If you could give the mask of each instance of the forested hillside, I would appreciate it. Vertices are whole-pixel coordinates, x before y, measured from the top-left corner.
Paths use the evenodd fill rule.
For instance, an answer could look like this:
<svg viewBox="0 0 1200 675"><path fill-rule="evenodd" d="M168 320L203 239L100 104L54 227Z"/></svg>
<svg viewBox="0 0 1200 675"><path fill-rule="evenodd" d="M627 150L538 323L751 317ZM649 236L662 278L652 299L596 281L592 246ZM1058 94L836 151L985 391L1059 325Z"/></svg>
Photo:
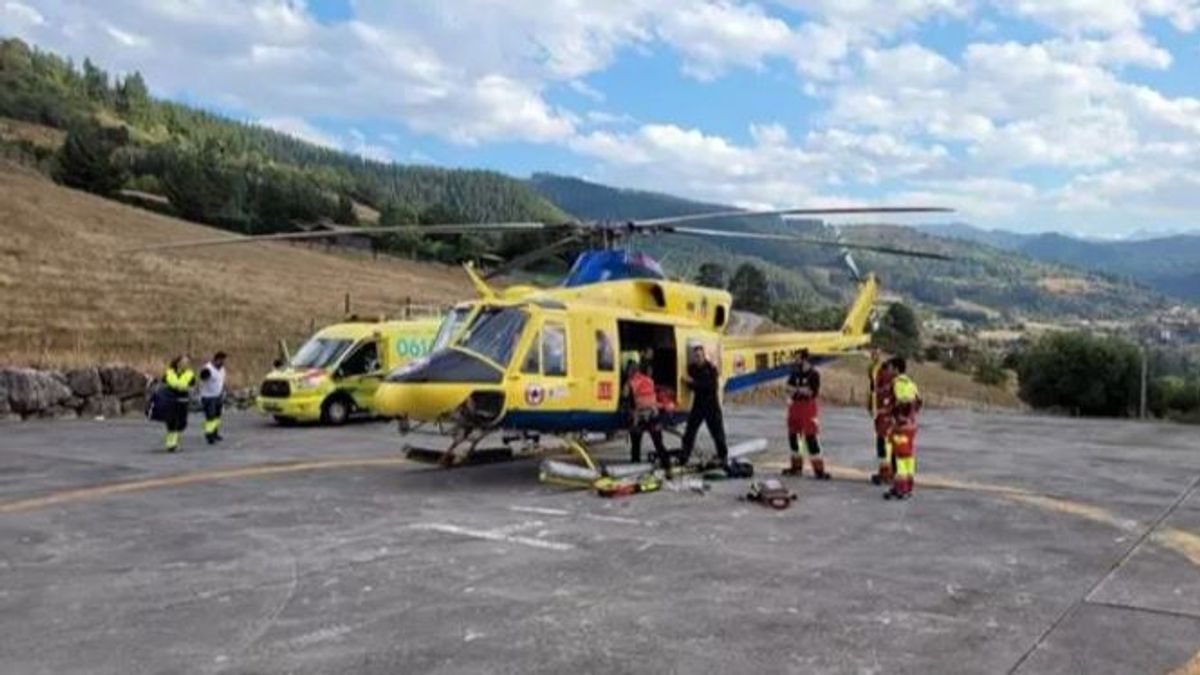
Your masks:
<svg viewBox="0 0 1200 675"><path fill-rule="evenodd" d="M989 310L1019 316L1133 317L1164 303L1156 293L1118 276L1091 273L1065 266L1030 260L1027 256L964 240L933 236L909 227L860 224L839 228L844 241L939 252L953 256L955 261L944 262L856 252L860 268L880 273L888 287L948 315L970 320L984 318ZM644 242L644 248L668 256L671 269L691 275L705 262L721 263L730 273L743 260L756 258L767 263L764 267L778 297L795 288L809 302L844 303L853 287L836 250L773 241L688 239L684 237L666 237ZM641 191L618 189L566 177L538 173L530 181L537 190L564 209L582 217L617 219L664 216L730 208ZM711 224L715 227L805 235L832 240L839 234L820 222L753 218L731 218Z"/></svg>
<svg viewBox="0 0 1200 675"><path fill-rule="evenodd" d="M57 56L30 48L18 39L0 40L0 116L68 132L61 150L24 139L0 138L0 154L36 166L65 184L109 196L127 188L168 198L173 212L188 219L246 233L262 233L293 229L301 224L327 220L348 224L356 221L355 202L382 212L387 224L521 220L563 220L566 215L520 181L495 172L454 170L383 163L307 143L275 131L152 97L138 72L116 79L87 60L80 67ZM451 259L503 247L504 242L462 237L456 249L437 249ZM420 242L390 241L391 246L414 246Z"/></svg>
<svg viewBox="0 0 1200 675"><path fill-rule="evenodd" d="M962 224L921 226L922 230L932 234L978 242L1020 253L1039 260L1066 264L1111 276L1130 278L1171 296L1195 302L1200 300L1200 235L1186 234L1113 241L1087 240L1059 233L1023 234L998 230L985 230Z"/></svg>

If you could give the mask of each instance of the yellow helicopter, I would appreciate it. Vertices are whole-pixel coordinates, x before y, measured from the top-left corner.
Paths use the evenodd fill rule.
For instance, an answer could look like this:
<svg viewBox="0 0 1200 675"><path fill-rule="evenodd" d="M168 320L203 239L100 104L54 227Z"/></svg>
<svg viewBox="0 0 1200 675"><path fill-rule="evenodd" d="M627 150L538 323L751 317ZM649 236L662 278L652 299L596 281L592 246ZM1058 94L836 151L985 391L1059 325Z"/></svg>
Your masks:
<svg viewBox="0 0 1200 675"><path fill-rule="evenodd" d="M940 212L946 210L920 207L803 209L754 212L722 212L612 224L590 223L569 227L561 240L520 257L491 272L492 276L558 253L573 244L593 244L578 257L561 285L552 288L512 287L498 292L470 267L466 268L481 298L457 305L444 320L433 353L395 370L376 391L375 407L382 415L419 423L436 422L450 427L454 439L438 460L447 467L470 460L481 442L493 433L548 434L560 437L594 469L596 465L582 439L587 432L612 433L629 425L621 401L623 363L632 358L647 359L670 425L685 418L693 399L684 381L688 358L698 346L719 367L724 393L741 391L785 377L795 354L805 348L819 360L858 349L870 342L869 323L880 284L875 276L858 274L848 250L857 249L943 260L940 254L881 246L860 245L777 234L703 229L679 225L691 221L732 216ZM617 244L633 235L662 234L768 239L842 248L860 287L839 331L725 336L734 307L727 291L669 280L657 263L647 255L622 249ZM427 457L430 451L411 447L410 454Z"/></svg>
<svg viewBox="0 0 1200 675"><path fill-rule="evenodd" d="M437 459L447 467L470 460L483 440L496 432L527 438L548 434L561 438L594 470L596 466L583 439L590 432L610 434L628 426L627 415L621 408L622 366L628 358L647 358L670 426L685 418L693 400L684 380L688 357L698 346L719 369L723 392L734 393L784 378L796 353L806 348L819 362L868 344L872 309L880 289L876 276L858 274L849 251L860 250L931 259L948 259L937 253L768 233L696 228L687 223L723 218L849 215L945 212L949 209L925 207L853 207L849 208L721 211L636 221L551 224L524 222L371 228L360 233L369 236L396 232L436 235L475 232L542 231L560 235L553 243L513 259L482 276L469 265L465 267L480 297L458 305L443 319L429 354L394 370L377 389L373 408L381 415L402 420L402 433L416 424L435 423L451 432L452 441ZM734 309L729 292L671 280L650 256L620 248L623 241L648 234L773 240L841 249L859 287L839 331L782 333L753 336L725 336ZM488 284L488 279L577 247L585 248L558 287L513 286L498 290ZM341 231L224 237L160 245L156 249L347 236ZM412 447L411 454L428 457L429 452Z"/></svg>

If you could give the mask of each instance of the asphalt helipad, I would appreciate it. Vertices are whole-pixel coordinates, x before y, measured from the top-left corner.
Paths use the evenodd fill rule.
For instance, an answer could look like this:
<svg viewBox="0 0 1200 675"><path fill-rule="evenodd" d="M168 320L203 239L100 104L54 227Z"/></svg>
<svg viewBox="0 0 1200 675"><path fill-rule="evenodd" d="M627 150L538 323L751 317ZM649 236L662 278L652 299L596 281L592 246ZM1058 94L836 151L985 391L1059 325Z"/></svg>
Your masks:
<svg viewBox="0 0 1200 675"><path fill-rule="evenodd" d="M789 511L775 512L737 501L746 481L716 484L708 495L666 492L614 500L539 485L533 461L446 471L404 461L390 425L361 424L342 429L282 429L245 414L229 420L227 444L203 448L194 427L182 455L156 453L160 430L137 420L0 425L0 673L810 673L1168 673L1200 670L1200 433L1182 426L930 411L921 430L917 498L905 503L885 503L864 478L872 463L868 425L860 410L831 410L824 414L825 441L838 481L792 481L800 499ZM728 410L729 433L737 439L767 436L776 450L758 468L782 462L781 411L757 409Z"/></svg>

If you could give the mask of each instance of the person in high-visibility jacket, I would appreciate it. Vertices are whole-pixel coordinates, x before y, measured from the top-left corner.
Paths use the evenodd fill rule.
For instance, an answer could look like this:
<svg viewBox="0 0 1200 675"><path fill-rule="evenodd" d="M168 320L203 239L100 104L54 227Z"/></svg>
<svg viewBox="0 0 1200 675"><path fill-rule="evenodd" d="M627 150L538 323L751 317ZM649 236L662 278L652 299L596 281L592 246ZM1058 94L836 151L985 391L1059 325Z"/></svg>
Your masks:
<svg viewBox="0 0 1200 675"><path fill-rule="evenodd" d="M199 377L200 381L199 387L202 406L205 418L204 429L206 441L211 445L223 440L220 430L221 426L225 386L225 369L226 353L218 351L209 362L202 367Z"/></svg>
<svg viewBox="0 0 1200 675"><path fill-rule="evenodd" d="M819 398L821 382L820 374L812 363L807 349L802 349L798 354L787 382L790 395L787 417L788 436L789 446L792 454L790 467L784 470L784 475L802 476L805 451L812 464L814 477L820 480L827 480L832 477L825 470L819 439ZM801 450L800 441L803 437L804 451Z"/></svg>
<svg viewBox="0 0 1200 675"><path fill-rule="evenodd" d="M896 374L891 384L893 401L891 412L892 421L889 436L893 455L895 459L896 469L892 487L884 495L884 499L906 499L911 497L914 488L916 461L915 439L917 434L917 418L923 404L917 385L906 373L906 361L902 358L898 357L892 360L892 368Z"/></svg>
<svg viewBox="0 0 1200 675"><path fill-rule="evenodd" d="M631 462L638 463L642 462L641 445L643 433L649 433L655 448L656 458L669 471L669 456L664 444L661 428L658 396L655 383L648 373L649 367L646 363L638 364L631 361L628 367L627 387L628 391L627 398L631 406L631 424L629 433L631 450Z"/></svg>
<svg viewBox="0 0 1200 675"><path fill-rule="evenodd" d="M879 349L874 347L871 351L871 359L869 369L869 388L868 411L872 418L874 428L876 456L878 463L878 471L870 477L874 485L891 484L895 469L895 461L891 450L889 431L892 423L891 412L893 401L893 393L892 384L895 374L892 361L883 359Z"/></svg>
<svg viewBox="0 0 1200 675"><path fill-rule="evenodd" d="M177 452L180 448L181 435L187 425L190 392L195 382L195 374L191 367L190 360L186 354L173 358L164 373L163 384L170 395L168 408L163 418L166 426L165 446L166 452Z"/></svg>

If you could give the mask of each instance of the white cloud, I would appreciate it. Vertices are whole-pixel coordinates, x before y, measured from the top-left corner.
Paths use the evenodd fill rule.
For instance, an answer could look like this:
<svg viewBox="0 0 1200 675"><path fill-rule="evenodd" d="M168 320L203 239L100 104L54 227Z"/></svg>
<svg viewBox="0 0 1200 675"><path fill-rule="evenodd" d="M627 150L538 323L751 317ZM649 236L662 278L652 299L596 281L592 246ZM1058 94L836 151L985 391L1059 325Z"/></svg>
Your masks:
<svg viewBox="0 0 1200 675"><path fill-rule="evenodd" d="M809 134L802 142L795 142L785 127L777 122L750 125L751 144L740 144L696 129L662 124L647 124L630 133L592 132L574 141L573 149L603 161L598 174L619 182L669 190L700 199L759 205L827 204L848 201L845 197L821 193L836 184L867 184L933 172L948 160L948 152L940 146L927 147L909 143L885 133L861 135L838 129Z"/></svg>
<svg viewBox="0 0 1200 675"><path fill-rule="evenodd" d="M117 27L111 24L105 24L104 29L110 37L124 47L141 47L148 44L149 40L143 36L128 32Z"/></svg>
<svg viewBox="0 0 1200 675"><path fill-rule="evenodd" d="M1005 9L1063 32L1075 34L1090 32L1123 33L1139 30L1143 25L1143 16L1167 19L1180 31L1193 31L1200 22L1200 3L1195 0L1019 0L1013 3L996 0L995 4L1001 9Z"/></svg>
<svg viewBox="0 0 1200 675"><path fill-rule="evenodd" d="M4 11L5 24L10 20L17 24L23 24L35 26L40 26L45 24L45 19L42 14L32 7L28 5L12 0L5 2L3 7Z"/></svg>

